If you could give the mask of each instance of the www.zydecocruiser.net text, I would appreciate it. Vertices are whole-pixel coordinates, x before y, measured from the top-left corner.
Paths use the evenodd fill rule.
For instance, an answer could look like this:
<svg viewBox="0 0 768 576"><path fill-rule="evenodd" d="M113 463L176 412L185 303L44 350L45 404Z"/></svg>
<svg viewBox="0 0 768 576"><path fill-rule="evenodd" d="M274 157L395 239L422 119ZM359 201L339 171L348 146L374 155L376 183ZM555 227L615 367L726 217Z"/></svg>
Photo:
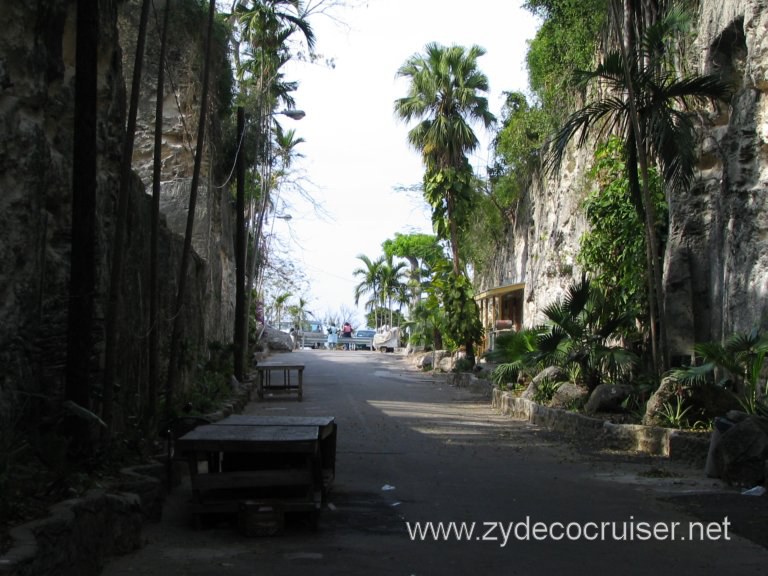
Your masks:
<svg viewBox="0 0 768 576"><path fill-rule="evenodd" d="M528 516L519 521L452 522L406 522L408 536L413 541L475 541L493 543L503 548L512 542L551 541L628 541L632 542L655 541L711 541L730 540L730 522L727 517L718 522L688 522L670 521L654 522L638 520L632 516L622 521L576 522L549 522L535 521Z"/></svg>

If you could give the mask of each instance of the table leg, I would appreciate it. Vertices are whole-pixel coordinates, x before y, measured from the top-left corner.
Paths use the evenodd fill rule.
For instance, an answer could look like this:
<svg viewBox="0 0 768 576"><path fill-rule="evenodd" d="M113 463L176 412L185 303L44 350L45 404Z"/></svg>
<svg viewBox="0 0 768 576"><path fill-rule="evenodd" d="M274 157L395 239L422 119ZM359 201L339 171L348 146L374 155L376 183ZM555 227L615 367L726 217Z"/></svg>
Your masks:
<svg viewBox="0 0 768 576"><path fill-rule="evenodd" d="M303 400L303 368L300 368L296 371L298 371L298 400L301 401Z"/></svg>

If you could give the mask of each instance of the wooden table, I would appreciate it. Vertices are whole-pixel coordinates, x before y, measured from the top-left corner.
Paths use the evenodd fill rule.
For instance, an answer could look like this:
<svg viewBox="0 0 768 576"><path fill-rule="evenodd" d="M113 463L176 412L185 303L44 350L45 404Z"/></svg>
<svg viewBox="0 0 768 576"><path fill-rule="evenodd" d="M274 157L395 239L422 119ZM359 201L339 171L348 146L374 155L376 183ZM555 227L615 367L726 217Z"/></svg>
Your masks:
<svg viewBox="0 0 768 576"><path fill-rule="evenodd" d="M297 392L299 401L303 400L303 373L305 365L302 363L265 363L256 365L255 368L258 374L257 385L257 391L259 399L263 399L265 390L276 392ZM282 383L278 377L274 383L272 380L272 372L282 373ZM296 377L292 381L291 374L292 371L296 371Z"/></svg>
<svg viewBox="0 0 768 576"><path fill-rule="evenodd" d="M244 505L251 502L277 502L281 511L298 511L311 513L312 523L317 522L322 501L322 476L320 444L320 428L316 426L299 426L227 424L218 423L198 427L178 439L176 445L178 451L185 454L188 459L193 496L191 509L197 524L201 522L201 515L217 513L231 514L240 512ZM202 455L208 462L208 470L199 470L198 462Z"/></svg>
<svg viewBox="0 0 768 576"><path fill-rule="evenodd" d="M335 477L337 433L337 425L333 416L326 416L249 415L235 414L215 423L215 425L230 426L234 425L249 426L276 426L315 427L318 431L320 456L320 465L322 473L322 479L323 495L326 495Z"/></svg>

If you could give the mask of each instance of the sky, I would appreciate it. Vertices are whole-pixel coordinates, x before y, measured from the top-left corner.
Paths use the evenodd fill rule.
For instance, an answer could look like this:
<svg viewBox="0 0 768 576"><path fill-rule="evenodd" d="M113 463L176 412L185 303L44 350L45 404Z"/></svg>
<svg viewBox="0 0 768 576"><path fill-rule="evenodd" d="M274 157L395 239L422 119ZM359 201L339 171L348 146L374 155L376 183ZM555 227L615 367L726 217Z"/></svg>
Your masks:
<svg viewBox="0 0 768 576"><path fill-rule="evenodd" d="M412 54L423 53L426 44L433 41L444 45L481 46L487 53L478 59L478 67L489 77L489 109L500 118L503 91L527 91L526 49L537 28L534 17L520 7L521 2L502 0L370 0L358 6L332 12L337 21L319 14L310 20L316 36L316 52L334 60L335 67L293 61L286 66L286 80L297 80L300 86L294 94L297 108L306 111L306 117L297 122L281 117L283 128L293 128L305 142L299 148L304 157L295 162L304 190L322 208L319 212L290 186L281 191L276 213L290 214L291 220L274 220L275 242L283 247L309 279L309 292L297 295L309 302L308 309L321 318L342 309L357 309L360 328L364 319L362 302L355 308L354 288L361 281L352 272L363 265L358 256L363 254L375 259L383 254L382 243L397 233L432 232L430 212L420 193L397 191L398 187L419 185L423 172L420 155L407 144L407 132L411 128L393 115L394 100L407 94L408 80L395 78L397 70ZM474 128L483 148L470 159L476 172L483 175L490 160L487 150L493 135L479 125Z"/></svg>

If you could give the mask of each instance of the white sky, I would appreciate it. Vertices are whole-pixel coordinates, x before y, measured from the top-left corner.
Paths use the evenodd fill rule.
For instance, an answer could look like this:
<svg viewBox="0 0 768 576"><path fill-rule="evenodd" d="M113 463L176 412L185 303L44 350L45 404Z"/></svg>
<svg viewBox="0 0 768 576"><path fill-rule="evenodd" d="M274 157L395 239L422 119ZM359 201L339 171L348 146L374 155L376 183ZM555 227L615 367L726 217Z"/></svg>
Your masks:
<svg viewBox="0 0 768 576"><path fill-rule="evenodd" d="M393 115L393 100L406 95L407 81L394 79L398 69L413 53L422 53L427 42L468 46L476 43L488 51L478 61L479 68L490 78L489 106L498 118L502 103L501 91L527 91L527 76L524 59L528 41L535 34L536 22L531 14L519 7L521 2L502 0L371 0L365 5L334 13L347 29L321 15L310 20L317 38L316 52L335 60L335 68L298 62L287 65L286 80L297 80L296 107L307 113L299 123L280 116L284 128L294 128L306 142L299 147L304 157L296 163L306 179L304 189L325 209L326 216L319 215L294 191L283 191L277 211L292 214L291 222L275 221L275 232L310 279L309 293L299 295L309 302L308 308L321 318L329 311L354 308L353 290L360 280L351 273L363 263L356 257L362 253L374 259L382 255L381 243L399 232L432 232L428 208L419 194L396 192L394 187L420 184L423 171L420 156L407 145L408 127ZM484 175L489 159L486 150L492 136L479 126L474 128L484 150L471 160L476 172ZM364 321L361 301L359 321Z"/></svg>

